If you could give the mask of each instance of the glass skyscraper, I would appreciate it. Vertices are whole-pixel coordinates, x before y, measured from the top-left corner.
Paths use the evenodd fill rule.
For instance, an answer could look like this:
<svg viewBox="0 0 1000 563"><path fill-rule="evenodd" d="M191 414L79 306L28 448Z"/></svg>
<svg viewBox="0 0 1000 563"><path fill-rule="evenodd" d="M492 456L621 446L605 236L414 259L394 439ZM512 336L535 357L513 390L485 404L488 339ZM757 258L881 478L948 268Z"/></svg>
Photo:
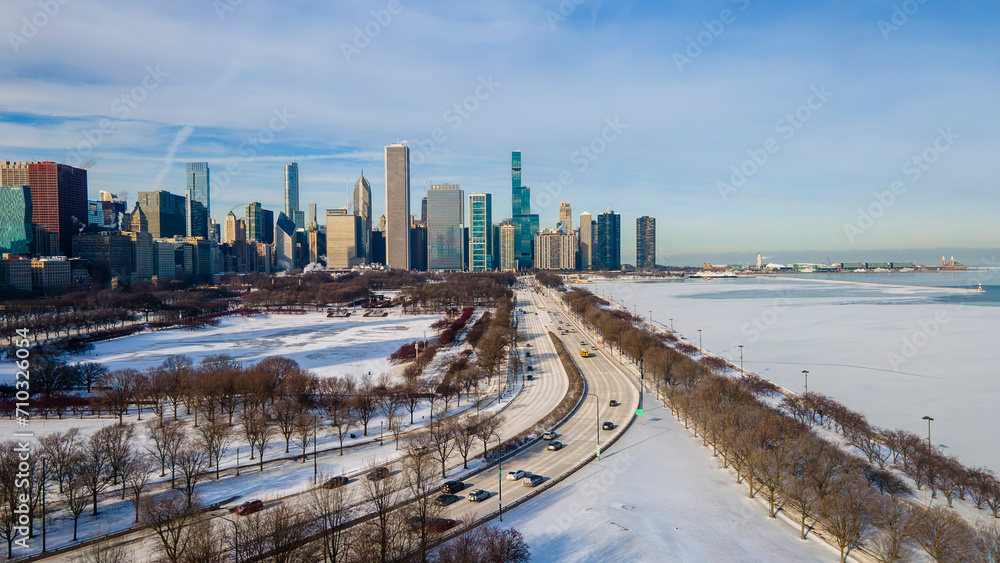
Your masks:
<svg viewBox="0 0 1000 563"><path fill-rule="evenodd" d="M247 227L247 240L251 241L260 242L264 241L262 205L260 202L251 202L245 206L245 219Z"/></svg>
<svg viewBox="0 0 1000 563"><path fill-rule="evenodd" d="M33 238L33 230L31 225L32 205L29 185L24 185L0 187L0 254L7 253L18 255L27 255Z"/></svg>
<svg viewBox="0 0 1000 563"><path fill-rule="evenodd" d="M655 268L655 218L647 216L637 218L636 246L636 267L641 270L651 270Z"/></svg>
<svg viewBox="0 0 1000 563"><path fill-rule="evenodd" d="M469 194L469 271L484 271L492 268L493 256L492 194L486 193L481 194Z"/></svg>
<svg viewBox="0 0 1000 563"><path fill-rule="evenodd" d="M427 230L428 244L428 270L442 270L459 271L463 269L465 258L464 227L464 193L457 184L432 185L428 193L428 221Z"/></svg>
<svg viewBox="0 0 1000 563"><path fill-rule="evenodd" d="M285 215L291 220L296 223L296 228L303 228L304 216L303 219L298 219L299 215L299 180L298 167L296 161L284 166L284 171Z"/></svg>
<svg viewBox="0 0 1000 563"><path fill-rule="evenodd" d="M598 217L597 239L593 255L594 268L601 270L621 270L620 249L620 215L611 211L604 211Z"/></svg>
<svg viewBox="0 0 1000 563"><path fill-rule="evenodd" d="M209 239L211 235L210 224L210 174L207 162L187 163L186 172L186 235L190 237Z"/></svg>
<svg viewBox="0 0 1000 563"><path fill-rule="evenodd" d="M538 214L531 214L530 205L530 188L521 185L521 151L513 151L512 156L512 223L515 228L515 238L514 242L516 263L518 269L527 269L533 266L532 244L539 227Z"/></svg>

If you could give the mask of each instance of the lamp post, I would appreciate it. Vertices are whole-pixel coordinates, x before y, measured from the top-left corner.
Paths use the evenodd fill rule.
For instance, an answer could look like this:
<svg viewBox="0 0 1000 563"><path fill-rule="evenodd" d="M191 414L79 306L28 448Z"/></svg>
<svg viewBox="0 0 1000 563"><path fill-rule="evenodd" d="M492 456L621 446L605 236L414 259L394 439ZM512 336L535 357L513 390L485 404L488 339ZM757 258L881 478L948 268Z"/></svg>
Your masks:
<svg viewBox="0 0 1000 563"><path fill-rule="evenodd" d="M649 322L651 326L653 325L653 321L652 312L653 311L649 310Z"/></svg>
<svg viewBox="0 0 1000 563"><path fill-rule="evenodd" d="M502 522L502 486L503 482L502 465L502 452L500 448L502 442L498 432L498 445L496 451L497 451L498 465L498 494L499 516L499 521Z"/></svg>
<svg viewBox="0 0 1000 563"><path fill-rule="evenodd" d="M699 349L703 349L702 342L702 329L698 329L699 339Z"/></svg>
<svg viewBox="0 0 1000 563"><path fill-rule="evenodd" d="M224 516L219 515L218 517L224 520L233 524L234 532L234 545L235 559L236 563L240 563L240 556L238 538L239 533L238 526L236 522Z"/></svg>
<svg viewBox="0 0 1000 563"><path fill-rule="evenodd" d="M743 367L743 350L744 346L742 345L737 345L740 350L740 369L741 375L745 375L745 373Z"/></svg>
<svg viewBox="0 0 1000 563"><path fill-rule="evenodd" d="M318 462L317 453L318 431L318 415L314 413L314 484L318 484Z"/></svg>
<svg viewBox="0 0 1000 563"><path fill-rule="evenodd" d="M922 419L927 420L928 426L928 451L930 452L932 448L931 433L931 422L936 419L929 416L923 416Z"/></svg>
<svg viewBox="0 0 1000 563"><path fill-rule="evenodd" d="M588 395L592 395L596 398L595 411L597 426L597 442L598 448L600 445L600 433L601 429L600 416L600 401L599 396L595 393L588 393Z"/></svg>
<svg viewBox="0 0 1000 563"><path fill-rule="evenodd" d="M673 318L671 318L669 319L670 323L670 330L673 331L674 331Z"/></svg>
<svg viewBox="0 0 1000 563"><path fill-rule="evenodd" d="M808 377L809 371L807 370L802 370L802 374L804 375L805 387L805 393L808 394Z"/></svg>

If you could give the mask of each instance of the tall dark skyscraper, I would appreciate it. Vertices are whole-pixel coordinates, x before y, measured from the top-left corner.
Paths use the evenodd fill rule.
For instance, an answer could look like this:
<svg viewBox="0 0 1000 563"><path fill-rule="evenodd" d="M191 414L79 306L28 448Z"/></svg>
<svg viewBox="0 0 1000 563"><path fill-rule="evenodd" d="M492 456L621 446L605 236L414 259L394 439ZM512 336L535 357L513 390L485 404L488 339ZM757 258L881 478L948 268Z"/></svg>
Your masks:
<svg viewBox="0 0 1000 563"><path fill-rule="evenodd" d="M532 244L539 227L538 214L531 214L530 205L530 188L521 185L521 151L513 151L512 156L512 223L515 228L514 241L515 257L518 269L527 269L533 266Z"/></svg>
<svg viewBox="0 0 1000 563"><path fill-rule="evenodd" d="M271 210L261 209L262 225L262 242L269 244L274 244L274 233L275 223L274 212Z"/></svg>
<svg viewBox="0 0 1000 563"><path fill-rule="evenodd" d="M655 268L655 218L647 216L642 216L637 219L636 241L636 268L643 270L651 270Z"/></svg>
<svg viewBox="0 0 1000 563"><path fill-rule="evenodd" d="M88 191L87 170L53 162L2 162L0 166L0 183L7 186L28 185L31 199L31 222L42 227L47 231L59 235L59 251L66 256L72 256L72 236L80 232L87 220L88 208L87 195Z"/></svg>
<svg viewBox="0 0 1000 563"><path fill-rule="evenodd" d="M361 226L358 255L364 259L364 263L368 264L372 263L371 233L372 229L372 218L371 187L369 182L364 176L362 171L361 176L354 185L353 200L354 214L360 218Z"/></svg>
<svg viewBox="0 0 1000 563"><path fill-rule="evenodd" d="M246 236L248 241L263 242L263 221L262 206L260 202L251 202L245 206Z"/></svg>
<svg viewBox="0 0 1000 563"><path fill-rule="evenodd" d="M207 161L187 163L186 172L186 188L185 195L187 199L186 228L187 237L193 237L207 239L211 239L210 212L210 175Z"/></svg>
<svg viewBox="0 0 1000 563"><path fill-rule="evenodd" d="M291 220L296 223L296 228L302 228L305 226L299 223L297 219L299 211L299 173L297 163L294 161L284 167L284 185L285 205L284 214Z"/></svg>
<svg viewBox="0 0 1000 563"><path fill-rule="evenodd" d="M137 203L148 222L148 229L153 238L170 238L178 235L185 236L187 231L186 222L186 209L187 201L185 197L161 190L149 192L138 192Z"/></svg>
<svg viewBox="0 0 1000 563"><path fill-rule="evenodd" d="M28 255L33 238L33 230L31 225L32 209L32 203L29 185L20 185L16 186L0 186L0 253L7 253L21 255Z"/></svg>
<svg viewBox="0 0 1000 563"><path fill-rule="evenodd" d="M620 215L611 211L606 211L599 214L597 224L597 239L593 254L594 268L602 270L621 270L620 247Z"/></svg>

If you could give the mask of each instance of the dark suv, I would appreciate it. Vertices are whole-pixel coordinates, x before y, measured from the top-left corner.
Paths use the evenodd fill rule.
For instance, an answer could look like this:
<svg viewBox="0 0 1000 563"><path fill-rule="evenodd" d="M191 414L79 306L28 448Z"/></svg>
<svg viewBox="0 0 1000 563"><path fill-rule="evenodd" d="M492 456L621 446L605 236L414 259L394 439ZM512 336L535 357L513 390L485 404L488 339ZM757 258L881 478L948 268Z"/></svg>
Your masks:
<svg viewBox="0 0 1000 563"><path fill-rule="evenodd" d="M389 469L383 465L383 467L379 467L369 472L366 476L369 481L373 481L383 479L389 476Z"/></svg>
<svg viewBox="0 0 1000 563"><path fill-rule="evenodd" d="M441 490L442 493L451 494L458 492L464 489L465 485L463 482L457 481L447 481L442 485Z"/></svg>

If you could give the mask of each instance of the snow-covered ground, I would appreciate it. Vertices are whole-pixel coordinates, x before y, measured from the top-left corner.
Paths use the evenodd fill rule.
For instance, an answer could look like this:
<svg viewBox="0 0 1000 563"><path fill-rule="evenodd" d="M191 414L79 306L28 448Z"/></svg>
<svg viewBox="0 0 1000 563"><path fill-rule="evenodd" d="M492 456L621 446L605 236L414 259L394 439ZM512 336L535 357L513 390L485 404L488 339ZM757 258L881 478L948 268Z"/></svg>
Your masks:
<svg viewBox="0 0 1000 563"><path fill-rule="evenodd" d="M908 430L926 437L927 425L922 416L933 416L933 443L968 466L985 466L1000 472L1000 420L994 414L1000 391L1000 379L995 375L1000 364L1000 348L996 345L1000 316L1000 271L968 272L966 287L981 278L985 293L949 288L935 289L792 279L757 278L736 280L640 282L634 281L588 283L585 288L612 298L646 318L651 310L656 325L668 328L672 325L680 335L697 346L700 337L706 349L739 364L741 349L745 368L799 393L806 387L802 370L808 370L808 390L828 395L863 414L875 425ZM908 277L895 275L896 282L932 285L940 281L959 286L950 274L921 274ZM866 280L865 276L840 276L845 280Z"/></svg>

